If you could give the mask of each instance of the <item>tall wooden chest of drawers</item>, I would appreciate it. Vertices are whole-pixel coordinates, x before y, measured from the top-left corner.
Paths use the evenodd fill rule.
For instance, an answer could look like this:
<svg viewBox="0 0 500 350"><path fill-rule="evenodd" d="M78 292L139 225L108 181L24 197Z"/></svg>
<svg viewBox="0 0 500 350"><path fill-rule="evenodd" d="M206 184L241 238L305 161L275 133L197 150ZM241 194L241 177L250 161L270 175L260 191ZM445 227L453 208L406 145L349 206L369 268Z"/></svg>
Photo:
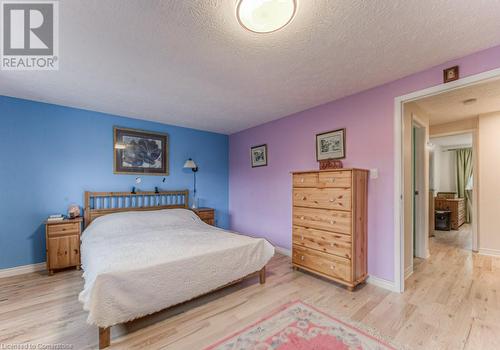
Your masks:
<svg viewBox="0 0 500 350"><path fill-rule="evenodd" d="M335 281L345 285L351 290L360 283L364 282L367 277L367 207L368 171L360 169L337 169L329 170L298 172L293 172L292 243L292 261L294 268L299 268Z"/></svg>

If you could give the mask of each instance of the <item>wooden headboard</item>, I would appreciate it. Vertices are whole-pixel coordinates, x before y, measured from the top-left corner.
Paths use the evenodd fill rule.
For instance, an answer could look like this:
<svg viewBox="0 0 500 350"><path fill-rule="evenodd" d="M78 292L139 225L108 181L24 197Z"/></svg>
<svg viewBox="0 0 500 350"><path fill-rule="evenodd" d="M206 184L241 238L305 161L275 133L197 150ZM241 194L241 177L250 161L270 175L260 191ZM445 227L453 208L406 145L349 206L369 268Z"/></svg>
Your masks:
<svg viewBox="0 0 500 350"><path fill-rule="evenodd" d="M125 192L85 192L84 223L85 228L96 218L107 214L128 211L141 211L180 208L188 208L188 202L189 190L181 190L179 191L142 192L135 193Z"/></svg>

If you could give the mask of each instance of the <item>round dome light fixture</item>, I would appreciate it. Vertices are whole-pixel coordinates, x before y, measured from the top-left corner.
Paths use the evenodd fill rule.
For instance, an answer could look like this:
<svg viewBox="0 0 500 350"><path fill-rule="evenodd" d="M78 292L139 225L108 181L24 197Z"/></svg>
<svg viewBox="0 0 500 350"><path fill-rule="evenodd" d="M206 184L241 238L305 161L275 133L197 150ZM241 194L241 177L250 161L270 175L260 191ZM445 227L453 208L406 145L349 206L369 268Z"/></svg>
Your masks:
<svg viewBox="0 0 500 350"><path fill-rule="evenodd" d="M238 20L243 27L253 32L260 33L269 33L280 29L287 25L292 19L296 11L296 0L239 0L237 8L237 16Z"/></svg>

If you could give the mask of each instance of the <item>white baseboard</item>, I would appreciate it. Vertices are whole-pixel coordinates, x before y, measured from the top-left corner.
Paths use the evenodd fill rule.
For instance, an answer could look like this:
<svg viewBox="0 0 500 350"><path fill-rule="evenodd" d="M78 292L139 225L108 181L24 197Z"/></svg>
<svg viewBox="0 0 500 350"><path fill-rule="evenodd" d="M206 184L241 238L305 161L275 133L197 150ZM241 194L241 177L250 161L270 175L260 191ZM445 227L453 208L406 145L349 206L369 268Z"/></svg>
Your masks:
<svg viewBox="0 0 500 350"><path fill-rule="evenodd" d="M500 256L500 250L492 249L480 248L478 252L478 253L482 255L493 256Z"/></svg>
<svg viewBox="0 0 500 350"><path fill-rule="evenodd" d="M404 275L405 280L412 275L414 271L413 269L413 265L408 266L405 270Z"/></svg>
<svg viewBox="0 0 500 350"><path fill-rule="evenodd" d="M275 246L275 250L276 252L286 256L291 257L292 255L291 251L290 249L282 248L284 247Z"/></svg>
<svg viewBox="0 0 500 350"><path fill-rule="evenodd" d="M0 278L13 276L23 274L41 271L46 269L46 262L41 262L41 263L25 265L21 266L14 267L12 268L0 269Z"/></svg>
<svg viewBox="0 0 500 350"><path fill-rule="evenodd" d="M400 291L396 290L395 283L384 279L373 276L369 276L367 279L367 283L372 284L381 288L387 289L387 290L395 292L399 292ZM275 249L276 253L279 253L286 256L291 256L291 250L282 247L276 246L275 245Z"/></svg>
<svg viewBox="0 0 500 350"><path fill-rule="evenodd" d="M393 292L400 292L396 290L395 282L391 281L390 281L380 278L370 275L367 280L367 283L374 285L381 288L386 289Z"/></svg>

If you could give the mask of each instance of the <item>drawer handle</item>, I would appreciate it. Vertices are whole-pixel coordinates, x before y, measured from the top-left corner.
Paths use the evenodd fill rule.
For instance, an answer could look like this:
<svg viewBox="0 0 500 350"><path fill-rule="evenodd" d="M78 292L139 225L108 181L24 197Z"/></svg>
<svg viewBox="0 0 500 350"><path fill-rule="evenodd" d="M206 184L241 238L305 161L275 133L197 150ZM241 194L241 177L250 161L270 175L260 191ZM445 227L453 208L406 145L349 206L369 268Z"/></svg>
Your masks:
<svg viewBox="0 0 500 350"><path fill-rule="evenodd" d="M300 219L303 220L306 218L303 216L301 216Z"/></svg>
<svg viewBox="0 0 500 350"><path fill-rule="evenodd" d="M304 240L304 238L305 237L301 236L301 240Z"/></svg>
<svg viewBox="0 0 500 350"><path fill-rule="evenodd" d="M307 197L305 196L301 199L305 201L306 199L307 201Z"/></svg>
<svg viewBox="0 0 500 350"><path fill-rule="evenodd" d="M334 176L332 179L332 182L335 182L336 178Z"/></svg>
<svg viewBox="0 0 500 350"><path fill-rule="evenodd" d="M74 253L77 254L78 254L78 250L76 249L74 249Z"/></svg>
<svg viewBox="0 0 500 350"><path fill-rule="evenodd" d="M330 199L330 202L335 202L336 199Z"/></svg>
<svg viewBox="0 0 500 350"><path fill-rule="evenodd" d="M334 225L332 224L336 224L336 221L335 220L331 220L330 223L330 224Z"/></svg>
<svg viewBox="0 0 500 350"><path fill-rule="evenodd" d="M335 269L334 265L332 265L329 267L333 270L335 270Z"/></svg>
<svg viewBox="0 0 500 350"><path fill-rule="evenodd" d="M302 177L300 180L301 183L304 183L305 181L304 177L303 179Z"/></svg>
<svg viewBox="0 0 500 350"><path fill-rule="evenodd" d="M305 257L303 256L301 256L301 260L304 261Z"/></svg>

